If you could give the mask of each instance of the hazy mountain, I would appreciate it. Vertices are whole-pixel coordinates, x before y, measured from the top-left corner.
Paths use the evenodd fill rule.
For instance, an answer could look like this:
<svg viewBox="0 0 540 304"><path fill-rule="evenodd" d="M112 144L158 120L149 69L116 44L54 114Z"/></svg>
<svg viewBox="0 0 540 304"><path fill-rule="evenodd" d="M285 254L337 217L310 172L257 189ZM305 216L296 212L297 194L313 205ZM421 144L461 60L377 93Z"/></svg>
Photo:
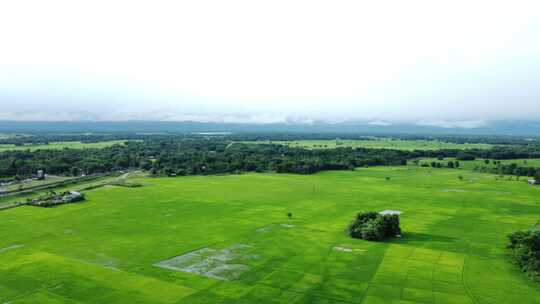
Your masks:
<svg viewBox="0 0 540 304"><path fill-rule="evenodd" d="M137 132L141 133L150 132L181 133L206 132L234 132L238 133L251 132L313 132L322 133L326 132L337 133L375 133L387 134L391 133L424 134L508 135L535 136L540 136L540 121L500 121L480 124L468 123L428 123L424 122L416 123L364 122L353 122L331 123L318 122L306 123L281 123L259 124L221 123L195 122L175 122L141 121L103 122L80 121L76 122L44 122L32 121L28 122L10 121L0 121L0 132L54 132L58 133L65 132Z"/></svg>

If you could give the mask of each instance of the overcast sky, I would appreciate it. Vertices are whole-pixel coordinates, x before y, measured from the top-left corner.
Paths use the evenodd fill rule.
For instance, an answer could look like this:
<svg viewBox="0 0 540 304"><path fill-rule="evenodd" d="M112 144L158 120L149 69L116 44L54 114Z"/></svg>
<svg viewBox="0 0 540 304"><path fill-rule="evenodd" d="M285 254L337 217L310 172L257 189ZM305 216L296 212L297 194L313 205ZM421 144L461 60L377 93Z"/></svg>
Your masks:
<svg viewBox="0 0 540 304"><path fill-rule="evenodd" d="M479 1L413 1L297 1L291 0L197 1L41 1L3 1L0 6L0 119L37 120L124 120L128 119L275 122L290 120L305 121L316 120L337 121L361 119L377 124L400 120L446 123L480 124L486 121L500 119L540 119L540 0Z"/></svg>

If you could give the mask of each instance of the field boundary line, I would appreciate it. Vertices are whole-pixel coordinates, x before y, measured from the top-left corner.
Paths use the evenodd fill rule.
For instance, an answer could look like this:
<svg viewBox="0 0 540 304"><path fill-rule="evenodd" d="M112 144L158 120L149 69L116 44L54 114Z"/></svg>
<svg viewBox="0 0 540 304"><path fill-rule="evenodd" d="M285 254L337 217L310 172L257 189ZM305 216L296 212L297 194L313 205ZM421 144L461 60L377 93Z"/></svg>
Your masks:
<svg viewBox="0 0 540 304"><path fill-rule="evenodd" d="M471 300L473 304L477 303L474 298L474 297L469 289L469 287L466 282L465 272L466 268L467 261L470 257L470 254L467 254L464 260L464 261L462 269L461 281L467 295Z"/></svg>

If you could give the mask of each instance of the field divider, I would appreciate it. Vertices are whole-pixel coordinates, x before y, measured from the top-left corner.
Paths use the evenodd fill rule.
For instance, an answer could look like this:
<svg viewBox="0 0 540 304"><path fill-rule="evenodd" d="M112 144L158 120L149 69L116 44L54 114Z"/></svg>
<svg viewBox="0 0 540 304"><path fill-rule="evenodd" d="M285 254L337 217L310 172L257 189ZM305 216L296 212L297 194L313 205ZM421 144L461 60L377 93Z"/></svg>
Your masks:
<svg viewBox="0 0 540 304"><path fill-rule="evenodd" d="M462 284L467 295L471 300L473 304L477 303L475 300L473 295L467 283L466 282L466 278L465 274L467 262L470 257L470 254L467 254L464 260L464 262L462 268L462 273L461 278Z"/></svg>

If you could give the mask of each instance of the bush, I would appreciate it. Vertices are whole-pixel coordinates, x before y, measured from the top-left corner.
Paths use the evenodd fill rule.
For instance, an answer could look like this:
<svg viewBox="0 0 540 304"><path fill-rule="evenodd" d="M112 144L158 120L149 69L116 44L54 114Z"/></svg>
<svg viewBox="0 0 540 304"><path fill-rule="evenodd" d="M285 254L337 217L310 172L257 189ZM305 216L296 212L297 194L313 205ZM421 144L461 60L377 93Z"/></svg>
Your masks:
<svg viewBox="0 0 540 304"><path fill-rule="evenodd" d="M540 230L537 229L533 229L528 231L518 231L513 233L508 236L510 241L508 247L512 249L512 257L518 266L530 277L537 282L540 283Z"/></svg>
<svg viewBox="0 0 540 304"><path fill-rule="evenodd" d="M352 237L367 240L378 241L401 234L401 230L399 226L399 215L395 214L391 215L390 214L382 215L376 212L366 212L362 213L358 213L355 220L350 224L347 230L348 234Z"/></svg>

